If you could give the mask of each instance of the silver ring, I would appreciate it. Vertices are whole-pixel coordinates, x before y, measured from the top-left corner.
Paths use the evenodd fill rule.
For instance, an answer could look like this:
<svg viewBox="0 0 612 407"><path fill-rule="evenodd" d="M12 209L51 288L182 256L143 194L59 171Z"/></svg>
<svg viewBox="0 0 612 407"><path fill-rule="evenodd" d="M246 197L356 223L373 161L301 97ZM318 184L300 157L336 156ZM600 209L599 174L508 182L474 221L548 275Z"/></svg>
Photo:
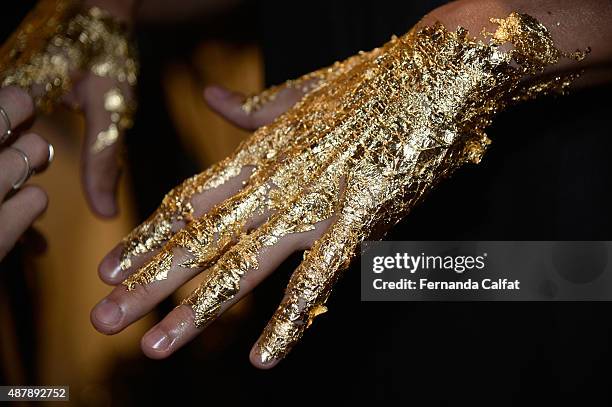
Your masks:
<svg viewBox="0 0 612 407"><path fill-rule="evenodd" d="M15 147L6 147L15 152L21 156L25 164L25 170L22 176L18 181L13 184L12 189L16 190L20 189L25 183L28 179L31 174L32 169L29 157L21 150Z"/></svg>
<svg viewBox="0 0 612 407"><path fill-rule="evenodd" d="M7 129L4 134L0 137L0 143L4 143L12 134L12 125L9 117L5 110L0 105L0 115L3 119L6 125Z"/></svg>
<svg viewBox="0 0 612 407"><path fill-rule="evenodd" d="M55 151L53 146L50 142L48 148L49 151L47 163L47 165L49 165L53 162L55 155Z"/></svg>

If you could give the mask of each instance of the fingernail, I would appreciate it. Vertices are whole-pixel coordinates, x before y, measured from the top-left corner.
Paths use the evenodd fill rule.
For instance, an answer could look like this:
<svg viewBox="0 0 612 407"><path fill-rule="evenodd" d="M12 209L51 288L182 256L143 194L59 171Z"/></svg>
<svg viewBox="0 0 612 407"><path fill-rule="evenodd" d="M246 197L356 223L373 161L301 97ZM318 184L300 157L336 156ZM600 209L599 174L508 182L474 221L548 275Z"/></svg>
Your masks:
<svg viewBox="0 0 612 407"><path fill-rule="evenodd" d="M157 351L164 351L168 349L171 343L170 339L162 330L158 329L154 329L154 330L148 333L145 338L145 342L153 349Z"/></svg>
<svg viewBox="0 0 612 407"><path fill-rule="evenodd" d="M104 280L108 280L112 283L117 283L121 281L123 272L120 261L118 257L115 253L111 253L105 257L100 265L100 274Z"/></svg>
<svg viewBox="0 0 612 407"><path fill-rule="evenodd" d="M123 312L117 303L111 300L105 299L96 306L95 312L95 316L98 321L108 326L114 326L118 324L123 317Z"/></svg>

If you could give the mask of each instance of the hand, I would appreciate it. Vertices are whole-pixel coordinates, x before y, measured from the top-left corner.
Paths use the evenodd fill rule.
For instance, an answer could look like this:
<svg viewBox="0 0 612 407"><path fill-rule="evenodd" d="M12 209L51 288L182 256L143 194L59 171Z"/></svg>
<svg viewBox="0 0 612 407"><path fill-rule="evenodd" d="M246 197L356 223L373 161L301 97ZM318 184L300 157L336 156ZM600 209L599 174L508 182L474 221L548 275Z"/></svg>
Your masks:
<svg viewBox="0 0 612 407"><path fill-rule="evenodd" d="M27 186L11 195L15 184L26 181L32 171L41 172L52 158L52 149L48 143L39 136L31 133L14 137L10 140L3 141L0 146L0 262L36 219L41 216L47 206L47 196L44 190L36 186ZM14 133L18 127L30 119L33 114L34 108L32 99L23 91L14 87L10 87L0 90L0 107L5 111L11 126L9 129L5 118L0 118L0 141L9 130ZM30 161L26 166L24 155Z"/></svg>
<svg viewBox="0 0 612 407"><path fill-rule="evenodd" d="M17 85L29 92L42 110L50 110L61 101L74 108L83 111L86 119L86 134L82 156L82 177L85 194L91 207L98 215L108 217L117 213L116 192L120 170L121 139L126 129L130 127L134 108L134 95L133 88L136 83L137 68L132 49L127 38L126 28L101 9L94 7L83 12L77 2L66 0L55 1L41 1L3 47L0 56L0 67L2 86Z"/></svg>
<svg viewBox="0 0 612 407"><path fill-rule="evenodd" d="M375 238L398 221L438 183L467 162L478 162L490 142L483 131L495 114L509 104L547 92L565 90L573 75L545 79L536 75L566 55L556 48L546 28L529 16L513 13L506 19L492 20L499 26L488 45L471 39L464 30L449 32L440 24L416 29L378 49L357 56L247 100L238 111L239 96L212 90L206 95L216 109L245 127L258 126L282 111L297 89L306 94L297 105L260 129L230 157L168 193L159 209L105 258L99 270L103 280L114 285L123 282L92 310L92 322L100 332L115 334L153 309L155 305L205 269L201 285L161 322L149 331L142 340L143 351L152 358L165 358L193 338L276 269L285 258L297 250L306 250L303 261L291 278L283 300L251 352L251 362L259 368L271 368L289 352L317 316L327 311L325 304L335 282L352 261L362 240ZM502 44L514 45L514 49L503 51ZM533 75L533 83L524 80Z"/></svg>

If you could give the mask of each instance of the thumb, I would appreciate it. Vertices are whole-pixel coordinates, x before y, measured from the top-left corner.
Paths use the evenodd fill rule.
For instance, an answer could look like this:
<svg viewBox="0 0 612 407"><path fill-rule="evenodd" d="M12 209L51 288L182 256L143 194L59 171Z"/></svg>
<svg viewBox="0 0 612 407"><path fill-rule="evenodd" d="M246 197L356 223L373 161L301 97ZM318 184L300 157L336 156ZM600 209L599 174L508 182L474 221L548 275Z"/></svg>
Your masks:
<svg viewBox="0 0 612 407"><path fill-rule="evenodd" d="M243 94L231 91L221 86L208 86L204 92L204 97L210 108L217 113L236 126L249 130L254 130L262 126L269 124L292 107L303 98L305 94L301 89L284 86L275 93L275 97L257 109L250 112L243 108L246 98Z"/></svg>
<svg viewBox="0 0 612 407"><path fill-rule="evenodd" d="M82 151L81 167L83 188L88 202L93 212L102 217L114 217L118 211L116 200L120 170L120 156L122 149L123 126L118 123L117 117L119 109L127 103L126 95L119 90L115 81L111 79L89 75L80 85L78 91L86 121L86 133Z"/></svg>

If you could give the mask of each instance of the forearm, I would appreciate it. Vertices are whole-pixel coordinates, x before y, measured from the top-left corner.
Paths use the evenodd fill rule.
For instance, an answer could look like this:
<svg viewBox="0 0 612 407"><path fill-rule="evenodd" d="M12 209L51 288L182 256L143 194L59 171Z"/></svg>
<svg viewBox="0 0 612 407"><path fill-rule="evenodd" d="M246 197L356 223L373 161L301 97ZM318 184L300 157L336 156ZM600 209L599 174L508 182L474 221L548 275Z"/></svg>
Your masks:
<svg viewBox="0 0 612 407"><path fill-rule="evenodd" d="M551 74L584 71L582 77L574 84L580 86L612 81L612 16L612 2L603 0L542 0L538 1L526 0L459 0L438 8L426 16L420 24L427 25L439 20L451 31L461 26L467 29L474 35L482 32L483 28L490 32L495 30L495 25L490 22L490 18L501 18L514 11L531 15L547 27L557 47L561 50L568 52L591 49L589 55L582 61L565 58L561 59L558 64L547 69L544 74Z"/></svg>

